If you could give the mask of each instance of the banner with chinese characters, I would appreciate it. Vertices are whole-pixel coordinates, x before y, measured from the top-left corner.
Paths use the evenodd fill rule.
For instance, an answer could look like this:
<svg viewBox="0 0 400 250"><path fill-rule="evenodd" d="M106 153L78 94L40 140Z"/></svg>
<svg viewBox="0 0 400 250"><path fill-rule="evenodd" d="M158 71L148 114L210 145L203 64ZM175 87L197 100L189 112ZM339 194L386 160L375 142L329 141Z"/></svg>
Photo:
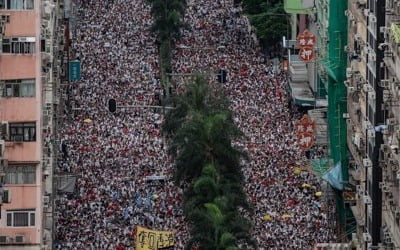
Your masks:
<svg viewBox="0 0 400 250"><path fill-rule="evenodd" d="M316 41L316 36L307 30L304 30L304 32L300 34L297 38L297 45L300 47L299 56L300 59L305 62L308 62L314 58L314 48Z"/></svg>
<svg viewBox="0 0 400 250"><path fill-rule="evenodd" d="M311 148L314 144L315 123L315 122L310 119L308 115L304 115L301 119L296 121L295 124L297 139L299 145L303 150L307 150Z"/></svg>
<svg viewBox="0 0 400 250"><path fill-rule="evenodd" d="M152 250L165 249L169 247L174 246L175 242L175 237L173 232L171 231L157 231L138 226L136 232L136 250Z"/></svg>

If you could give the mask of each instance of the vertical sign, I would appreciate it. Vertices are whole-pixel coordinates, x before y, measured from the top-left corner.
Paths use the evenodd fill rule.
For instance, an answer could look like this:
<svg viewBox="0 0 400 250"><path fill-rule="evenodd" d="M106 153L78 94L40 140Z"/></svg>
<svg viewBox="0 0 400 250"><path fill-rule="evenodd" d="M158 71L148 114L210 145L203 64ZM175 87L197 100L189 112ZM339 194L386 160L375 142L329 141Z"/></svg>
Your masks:
<svg viewBox="0 0 400 250"><path fill-rule="evenodd" d="M78 60L74 60L69 62L69 80L71 81L80 80L80 70L81 72L80 65L80 61Z"/></svg>
<svg viewBox="0 0 400 250"><path fill-rule="evenodd" d="M304 30L304 32L300 34L297 38L297 44L300 48L299 55L299 57L302 61L307 62L313 59L314 57L314 48L316 41L316 36L308 31L309 30Z"/></svg>
<svg viewBox="0 0 400 250"><path fill-rule="evenodd" d="M295 124L296 131L297 137L297 141L299 145L299 147L303 149L303 150L307 150L311 148L314 144L315 123L315 122L311 120L308 116L309 115L304 115L301 119L296 121Z"/></svg>

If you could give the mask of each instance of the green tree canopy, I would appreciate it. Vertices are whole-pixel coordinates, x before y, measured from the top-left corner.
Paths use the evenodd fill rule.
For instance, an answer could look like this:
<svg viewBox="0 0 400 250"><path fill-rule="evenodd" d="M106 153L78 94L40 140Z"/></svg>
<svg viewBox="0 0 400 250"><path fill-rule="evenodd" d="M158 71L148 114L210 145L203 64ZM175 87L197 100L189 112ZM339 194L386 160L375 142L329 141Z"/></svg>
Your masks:
<svg viewBox="0 0 400 250"><path fill-rule="evenodd" d="M283 6L283 1L279 0L243 0L243 5L244 9L248 16L251 23L256 29L256 33L260 41L263 46L267 46L276 44L280 42L283 36L288 35L290 27L289 20L289 15L285 13Z"/></svg>

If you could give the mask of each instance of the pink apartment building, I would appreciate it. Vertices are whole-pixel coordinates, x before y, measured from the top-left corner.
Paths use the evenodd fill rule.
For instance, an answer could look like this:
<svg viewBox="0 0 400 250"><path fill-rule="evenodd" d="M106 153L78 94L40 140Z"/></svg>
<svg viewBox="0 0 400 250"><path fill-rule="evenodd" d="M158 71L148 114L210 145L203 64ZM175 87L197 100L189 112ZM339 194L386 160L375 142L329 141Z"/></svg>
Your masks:
<svg viewBox="0 0 400 250"><path fill-rule="evenodd" d="M1 208L0 229L0 249L5 250L18 249L46 249L48 244L47 234L43 224L49 223L45 219L48 206L49 194L47 190L51 191L52 168L48 169L44 162L45 157L43 143L45 132L43 110L49 101L46 99L51 71L43 58L48 58L53 49L48 47L50 40L49 36L45 37L44 30L48 24L52 22L52 15L49 15L58 1L24 0L0 0L0 17L3 32L0 36L0 119L2 125L2 132L0 142L4 151L1 155L4 175L4 189L10 190L11 202L2 204ZM47 21L44 16L48 17Z"/></svg>

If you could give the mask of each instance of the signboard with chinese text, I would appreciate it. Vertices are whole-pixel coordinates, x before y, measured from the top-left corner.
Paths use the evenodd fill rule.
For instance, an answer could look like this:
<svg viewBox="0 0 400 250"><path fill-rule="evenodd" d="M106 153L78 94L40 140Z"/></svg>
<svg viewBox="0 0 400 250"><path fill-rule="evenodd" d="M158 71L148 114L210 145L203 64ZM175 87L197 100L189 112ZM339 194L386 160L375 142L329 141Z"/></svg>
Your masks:
<svg viewBox="0 0 400 250"><path fill-rule="evenodd" d="M175 237L173 232L171 231L157 231L138 226L136 232L136 250L154 250L166 248L173 246L174 246L175 242Z"/></svg>
<svg viewBox="0 0 400 250"><path fill-rule="evenodd" d="M316 43L316 36L308 31L309 30L304 30L304 32L300 34L297 38L297 45L300 47L299 56L300 59L305 62L308 62L314 58L314 47Z"/></svg>
<svg viewBox="0 0 400 250"><path fill-rule="evenodd" d="M303 46L312 47L312 49L315 45L316 41L316 36L308 31L309 30L304 30L303 33L299 34L297 38L297 43L300 48L305 47Z"/></svg>
<svg viewBox="0 0 400 250"><path fill-rule="evenodd" d="M303 150L307 150L311 148L314 144L315 122L311 120L310 119L308 115L303 115L303 117L299 120L295 122L295 125L297 137L297 141L299 145L299 147L303 149Z"/></svg>
<svg viewBox="0 0 400 250"><path fill-rule="evenodd" d="M314 51L312 47L310 47L304 46L306 47L302 47L299 52L299 57L302 61L307 62L313 59L314 57Z"/></svg>

